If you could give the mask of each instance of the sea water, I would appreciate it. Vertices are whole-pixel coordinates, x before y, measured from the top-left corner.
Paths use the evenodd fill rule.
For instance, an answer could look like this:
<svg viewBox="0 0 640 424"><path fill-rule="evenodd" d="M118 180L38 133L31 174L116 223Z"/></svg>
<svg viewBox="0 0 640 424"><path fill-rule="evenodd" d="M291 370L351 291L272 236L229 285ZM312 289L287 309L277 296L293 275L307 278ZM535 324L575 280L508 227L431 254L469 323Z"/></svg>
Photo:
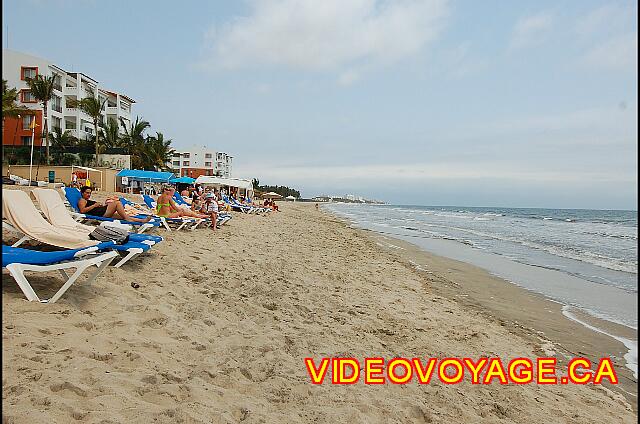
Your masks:
<svg viewBox="0 0 640 424"><path fill-rule="evenodd" d="M563 303L580 308L593 315L637 329L637 269L638 261L637 252L638 222L637 211L605 210L506 208L432 206L406 206L347 204L329 203L325 207L337 215L350 220L354 225L406 240L434 253L475 264L514 283L538 292Z"/></svg>

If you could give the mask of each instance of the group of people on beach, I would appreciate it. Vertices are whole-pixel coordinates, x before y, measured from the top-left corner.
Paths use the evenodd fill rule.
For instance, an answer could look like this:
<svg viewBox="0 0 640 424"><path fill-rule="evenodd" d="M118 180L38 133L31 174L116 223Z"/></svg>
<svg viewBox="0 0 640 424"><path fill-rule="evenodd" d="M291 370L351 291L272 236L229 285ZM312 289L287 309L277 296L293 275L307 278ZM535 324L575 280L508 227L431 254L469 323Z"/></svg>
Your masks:
<svg viewBox="0 0 640 424"><path fill-rule="evenodd" d="M198 218L203 219L210 218L212 223L216 223L221 210L231 211L232 207L223 198L226 194L218 189L209 187L204 188L200 184L193 187L186 188L180 193L186 204L178 205L175 201L176 188L170 184L162 187L161 192L156 201L155 216L167 218ZM81 196L77 206L81 213L136 222L148 222L154 217L150 214L143 218L135 215L145 214L149 211L138 210L134 207L123 205L117 196L109 197L102 203L91 200L92 189L89 185L80 188ZM237 201L234 196L238 193L229 192L229 196L231 200L241 205L249 207L259 207L249 197L241 197ZM266 199L262 207L275 211L279 210L277 204L271 199ZM220 229L219 225L211 225L213 230Z"/></svg>

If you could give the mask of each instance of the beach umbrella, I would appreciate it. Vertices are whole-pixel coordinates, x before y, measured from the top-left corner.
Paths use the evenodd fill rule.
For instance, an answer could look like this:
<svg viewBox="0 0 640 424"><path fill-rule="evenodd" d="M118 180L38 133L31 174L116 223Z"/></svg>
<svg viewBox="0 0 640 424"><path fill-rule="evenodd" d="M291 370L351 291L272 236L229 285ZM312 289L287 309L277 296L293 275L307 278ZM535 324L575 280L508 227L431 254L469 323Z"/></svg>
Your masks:
<svg viewBox="0 0 640 424"><path fill-rule="evenodd" d="M196 179L190 177L184 176L183 177L173 178L168 181L171 183L191 184L194 184L196 180Z"/></svg>
<svg viewBox="0 0 640 424"><path fill-rule="evenodd" d="M270 192L262 194L262 197L282 198L282 196L280 194L273 192Z"/></svg>

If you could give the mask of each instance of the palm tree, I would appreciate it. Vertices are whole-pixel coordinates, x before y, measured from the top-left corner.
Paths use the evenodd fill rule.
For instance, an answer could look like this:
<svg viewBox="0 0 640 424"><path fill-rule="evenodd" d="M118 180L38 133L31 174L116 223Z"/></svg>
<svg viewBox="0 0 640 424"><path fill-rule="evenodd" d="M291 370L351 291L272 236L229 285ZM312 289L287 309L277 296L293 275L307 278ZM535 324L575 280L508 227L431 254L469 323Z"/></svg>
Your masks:
<svg viewBox="0 0 640 424"><path fill-rule="evenodd" d="M174 150L170 147L172 139L164 140L163 134L159 132L156 132L156 136L148 136L145 145L145 151L146 167L158 170L167 168L167 163L171 161Z"/></svg>
<svg viewBox="0 0 640 424"><path fill-rule="evenodd" d="M14 118L26 113L33 113L33 111L25 107L21 106L16 103L16 100L18 96L18 90L15 88L8 89L8 85L7 80L2 79L2 113L3 123L5 117L14 117Z"/></svg>
<svg viewBox="0 0 640 424"><path fill-rule="evenodd" d="M105 98L102 102L96 97L95 97L94 93L90 92L92 95L81 100L77 102L77 106L91 117L93 121L95 134L95 164L98 165L99 161L99 153L100 151L98 137L98 127L99 121L102 121L102 113L104 109L107 99Z"/></svg>
<svg viewBox="0 0 640 424"><path fill-rule="evenodd" d="M118 123L115 119L109 118L106 122L102 124L99 133L99 137L101 146L108 148L120 147L121 140Z"/></svg>
<svg viewBox="0 0 640 424"><path fill-rule="evenodd" d="M38 75L34 78L28 78L26 81L33 96L42 103L43 107L44 124L44 128L43 132L45 140L48 140L48 128L47 115L48 103L53 95L55 76L48 76ZM49 150L49 144L47 141L46 148L46 161L48 165L50 161Z"/></svg>
<svg viewBox="0 0 640 424"><path fill-rule="evenodd" d="M77 145L78 139L74 136L68 130L63 133L60 128L54 128L53 132L49 134L49 142L52 147L57 148L63 150L67 147Z"/></svg>
<svg viewBox="0 0 640 424"><path fill-rule="evenodd" d="M141 120L137 115L135 122L130 123L129 127L121 117L120 122L125 134L122 136L121 143L128 149L131 156L131 162L132 168L140 169L144 169L145 161L143 158L145 155L145 132L150 126L149 121Z"/></svg>

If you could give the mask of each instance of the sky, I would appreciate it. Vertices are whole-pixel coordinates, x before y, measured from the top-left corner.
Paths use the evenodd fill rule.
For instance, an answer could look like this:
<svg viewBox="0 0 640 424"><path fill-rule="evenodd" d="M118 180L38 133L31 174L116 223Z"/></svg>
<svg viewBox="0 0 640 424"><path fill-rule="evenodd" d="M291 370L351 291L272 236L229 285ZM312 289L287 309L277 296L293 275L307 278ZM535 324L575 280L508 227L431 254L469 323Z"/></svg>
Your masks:
<svg viewBox="0 0 640 424"><path fill-rule="evenodd" d="M617 209L637 209L637 1L558 0L554 1L338 0L185 1L3 0L3 47L47 58L65 69L84 72L105 86L136 99L133 113L147 120L179 149L198 144L234 155L234 177L260 179L261 184L291 186L307 197L323 194L355 194L400 204Z"/></svg>

